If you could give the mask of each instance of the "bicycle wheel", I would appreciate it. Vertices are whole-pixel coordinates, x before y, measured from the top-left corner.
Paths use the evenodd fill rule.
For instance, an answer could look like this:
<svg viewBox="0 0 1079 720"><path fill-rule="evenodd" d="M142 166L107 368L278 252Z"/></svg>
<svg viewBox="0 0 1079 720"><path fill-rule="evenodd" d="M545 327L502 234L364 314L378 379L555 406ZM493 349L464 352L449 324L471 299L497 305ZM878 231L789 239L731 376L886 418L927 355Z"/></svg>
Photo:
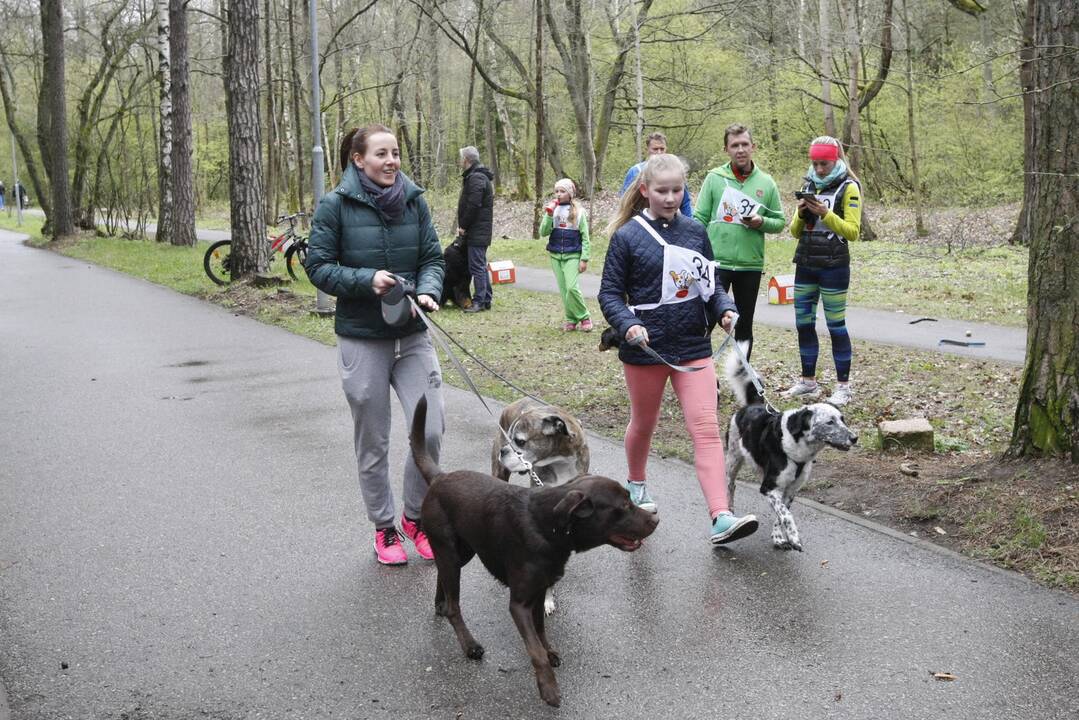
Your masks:
<svg viewBox="0 0 1079 720"><path fill-rule="evenodd" d="M295 242L286 252L285 257L287 271L290 277L294 280L300 280L294 268L295 265L302 267L307 257L307 241L300 239Z"/></svg>
<svg viewBox="0 0 1079 720"><path fill-rule="evenodd" d="M210 245L204 256L204 269L208 277L217 285L228 285L231 280L230 257L231 240L221 240Z"/></svg>

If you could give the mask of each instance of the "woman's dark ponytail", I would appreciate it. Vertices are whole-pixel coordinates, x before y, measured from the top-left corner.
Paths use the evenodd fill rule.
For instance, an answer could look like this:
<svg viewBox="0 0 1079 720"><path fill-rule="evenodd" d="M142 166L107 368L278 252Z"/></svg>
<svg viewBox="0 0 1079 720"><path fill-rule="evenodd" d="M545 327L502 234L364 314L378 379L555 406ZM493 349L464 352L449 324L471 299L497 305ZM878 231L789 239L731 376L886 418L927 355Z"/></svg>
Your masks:
<svg viewBox="0 0 1079 720"><path fill-rule="evenodd" d="M385 125L374 123L365 126L352 128L343 138L340 148L340 168L342 172L347 168L352 154L366 155L367 141L371 135L384 132L392 135L393 131Z"/></svg>

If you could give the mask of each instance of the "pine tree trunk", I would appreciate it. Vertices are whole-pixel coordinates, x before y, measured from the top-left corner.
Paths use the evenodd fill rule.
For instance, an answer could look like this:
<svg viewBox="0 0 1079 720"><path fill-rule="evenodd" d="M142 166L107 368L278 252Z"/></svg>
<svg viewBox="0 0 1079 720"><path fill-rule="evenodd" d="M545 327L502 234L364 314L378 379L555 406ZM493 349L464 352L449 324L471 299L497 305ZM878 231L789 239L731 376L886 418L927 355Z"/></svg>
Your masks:
<svg viewBox="0 0 1079 720"><path fill-rule="evenodd" d="M158 209L157 228L155 236L156 241L166 243L171 242L173 219L173 190L172 186L173 138L172 74L171 67L169 0L156 0L158 67L159 113L158 174Z"/></svg>
<svg viewBox="0 0 1079 720"><path fill-rule="evenodd" d="M1079 7L1071 0L1029 0L1028 9L1034 29L1030 69L1030 123L1026 137L1026 152L1032 167L1025 180L1026 227L1029 249L1027 350L1009 453L1013 457L1040 455L1064 456L1079 465L1079 265L1079 116L1079 94L1075 87L1079 72L1079 53L1061 52L1059 48L1074 47L1079 31Z"/></svg>
<svg viewBox="0 0 1079 720"><path fill-rule="evenodd" d="M258 0L230 0L228 14L228 50L225 59L225 88L228 111L230 213L232 240L230 260L232 278L236 280L265 270L268 264L269 249L263 224L264 198L259 107L258 44Z"/></svg>
<svg viewBox="0 0 1079 720"><path fill-rule="evenodd" d="M169 0L170 28L171 87L173 104L172 121L172 187L173 219L170 240L174 246L192 246L196 245L195 212L195 184L192 160L194 153L192 131L188 29L186 0Z"/></svg>
<svg viewBox="0 0 1079 720"><path fill-rule="evenodd" d="M275 200L277 184L276 172L277 164L275 156L277 139L275 131L275 120L272 51L271 18L271 0L263 0L263 19L265 106L266 179L265 191L266 199L265 217L267 225L272 225L276 219L275 210Z"/></svg>
<svg viewBox="0 0 1079 720"><path fill-rule="evenodd" d="M62 0L42 0L40 9L44 60L39 106L38 133L39 146L51 191L51 212L46 219L46 225L54 238L72 234L74 229L68 170L65 83L65 67Z"/></svg>

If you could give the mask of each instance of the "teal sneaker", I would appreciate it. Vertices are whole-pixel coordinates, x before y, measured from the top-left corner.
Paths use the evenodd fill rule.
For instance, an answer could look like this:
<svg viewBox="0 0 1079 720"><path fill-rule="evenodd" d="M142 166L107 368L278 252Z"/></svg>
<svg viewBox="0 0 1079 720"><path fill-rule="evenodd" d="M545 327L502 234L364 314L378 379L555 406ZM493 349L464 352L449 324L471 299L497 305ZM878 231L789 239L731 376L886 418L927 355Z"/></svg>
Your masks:
<svg viewBox="0 0 1079 720"><path fill-rule="evenodd" d="M757 530L758 522L755 516L751 514L742 517L738 517L729 512L721 512L714 518L710 538L713 545L725 544L749 536Z"/></svg>
<svg viewBox="0 0 1079 720"><path fill-rule="evenodd" d="M649 494L644 482L627 481L626 486L632 502L641 509L651 513L657 513L658 509L654 501Z"/></svg>

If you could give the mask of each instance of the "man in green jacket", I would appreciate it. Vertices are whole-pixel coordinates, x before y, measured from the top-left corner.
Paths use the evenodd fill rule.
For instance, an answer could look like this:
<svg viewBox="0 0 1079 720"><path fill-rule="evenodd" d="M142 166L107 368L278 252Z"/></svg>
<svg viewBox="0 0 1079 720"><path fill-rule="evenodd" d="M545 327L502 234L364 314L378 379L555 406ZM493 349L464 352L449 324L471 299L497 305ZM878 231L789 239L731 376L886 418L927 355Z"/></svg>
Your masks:
<svg viewBox="0 0 1079 720"><path fill-rule="evenodd" d="M726 292L733 295L739 316L735 336L736 341L748 341L747 357L752 353L752 322L764 264L764 233L781 233L786 224L778 188L772 177L758 168L752 160L756 147L748 128L740 124L734 124L725 129L724 147L731 160L728 164L715 168L708 173L698 196L694 218L705 225L713 249L717 270L716 276Z"/></svg>

